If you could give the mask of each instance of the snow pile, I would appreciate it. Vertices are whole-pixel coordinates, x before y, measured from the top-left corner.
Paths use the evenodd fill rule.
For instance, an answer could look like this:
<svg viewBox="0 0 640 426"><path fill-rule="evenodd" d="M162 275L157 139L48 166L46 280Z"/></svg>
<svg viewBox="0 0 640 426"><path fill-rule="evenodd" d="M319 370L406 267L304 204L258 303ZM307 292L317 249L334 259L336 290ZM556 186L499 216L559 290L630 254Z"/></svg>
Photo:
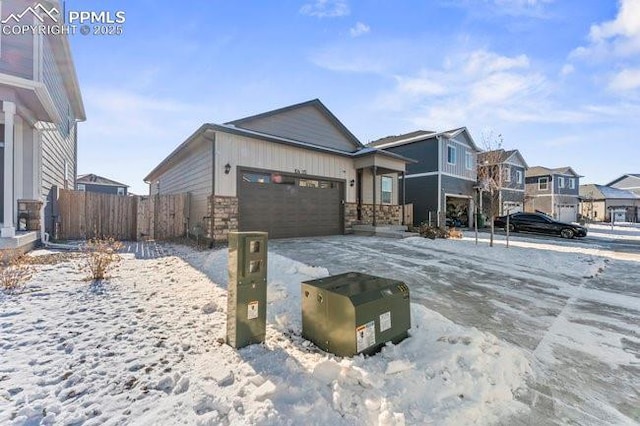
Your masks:
<svg viewBox="0 0 640 426"><path fill-rule="evenodd" d="M56 265L41 265L24 295L0 296L0 424L100 424L104 423L269 424L455 424L486 423L525 407L514 399L531 369L523 353L491 335L457 325L422 306L412 304L412 336L398 345L387 345L377 356L342 359L322 352L301 337L300 302L300 282L328 275L327 269L310 267L270 252L269 259L268 326L266 343L236 351L222 343L226 333L226 250L200 253L184 247L173 247L175 255L142 261L127 255L110 281L95 286L83 280L76 258Z"/></svg>

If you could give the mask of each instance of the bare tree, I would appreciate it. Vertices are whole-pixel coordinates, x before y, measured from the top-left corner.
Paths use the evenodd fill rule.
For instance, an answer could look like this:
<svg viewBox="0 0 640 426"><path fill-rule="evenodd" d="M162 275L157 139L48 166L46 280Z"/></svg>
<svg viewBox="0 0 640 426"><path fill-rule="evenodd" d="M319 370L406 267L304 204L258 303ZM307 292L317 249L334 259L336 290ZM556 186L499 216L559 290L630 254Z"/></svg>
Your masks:
<svg viewBox="0 0 640 426"><path fill-rule="evenodd" d="M499 193L503 180L503 169L501 164L503 159L504 150L502 148L503 138L501 134L496 134L492 131L482 136L482 148L484 151L478 156L478 169L477 173L478 179L479 195L483 208L490 220L490 246L493 247L494 237L494 222L500 211L499 200Z"/></svg>

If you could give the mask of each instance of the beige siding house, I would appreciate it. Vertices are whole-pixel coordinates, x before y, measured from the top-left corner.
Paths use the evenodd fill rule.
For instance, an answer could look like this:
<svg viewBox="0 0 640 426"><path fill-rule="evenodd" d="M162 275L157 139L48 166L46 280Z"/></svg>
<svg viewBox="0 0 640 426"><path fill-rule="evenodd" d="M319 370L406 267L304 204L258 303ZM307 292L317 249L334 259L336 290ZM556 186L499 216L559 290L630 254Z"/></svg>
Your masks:
<svg viewBox="0 0 640 426"><path fill-rule="evenodd" d="M56 216L51 204L58 188L74 189L77 166L77 122L85 120L85 112L67 37L62 35L25 34L3 34L0 38L0 100L2 104L0 115L0 177L2 181L0 197L0 248L28 247L36 242L39 232L54 232ZM35 17L28 13L23 13L33 2L14 0L1 2L2 20L11 14L27 19ZM61 7L58 1L46 3L59 13ZM54 24L50 16L44 16L44 25Z"/></svg>
<svg viewBox="0 0 640 426"><path fill-rule="evenodd" d="M150 194L190 193L189 217L184 229L189 233L197 227L204 229L208 237L214 240L226 240L229 230L260 230L269 232L271 238L340 234L350 231L355 223L402 224L402 202L399 198L398 177L404 173L408 159L382 150L366 148L318 99L222 124L204 124L147 175L145 180L150 186Z"/></svg>

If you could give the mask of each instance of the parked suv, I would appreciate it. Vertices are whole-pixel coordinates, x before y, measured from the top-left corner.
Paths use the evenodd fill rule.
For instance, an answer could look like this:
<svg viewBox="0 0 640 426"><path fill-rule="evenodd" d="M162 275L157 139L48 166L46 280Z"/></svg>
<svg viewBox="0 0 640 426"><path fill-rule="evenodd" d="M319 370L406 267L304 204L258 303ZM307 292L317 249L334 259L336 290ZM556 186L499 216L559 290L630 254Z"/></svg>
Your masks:
<svg viewBox="0 0 640 426"><path fill-rule="evenodd" d="M569 223L565 223L554 220L546 215L538 213L525 213L522 212L509 215L509 232L531 232L558 235L564 238L585 237L587 234L587 229L579 225ZM495 219L494 224L497 227L507 229L507 216L500 216Z"/></svg>

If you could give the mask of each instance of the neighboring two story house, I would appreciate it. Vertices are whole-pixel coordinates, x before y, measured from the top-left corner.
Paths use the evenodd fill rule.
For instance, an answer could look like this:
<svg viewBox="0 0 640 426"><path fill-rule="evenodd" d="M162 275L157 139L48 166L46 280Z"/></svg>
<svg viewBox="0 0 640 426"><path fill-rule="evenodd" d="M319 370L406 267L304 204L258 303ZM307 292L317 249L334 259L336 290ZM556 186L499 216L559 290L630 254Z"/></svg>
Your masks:
<svg viewBox="0 0 640 426"><path fill-rule="evenodd" d="M528 165L518 150L510 150L498 149L500 150L486 151L478 154L478 167L479 175L493 176L496 178L498 215L524 211L525 191L525 173L528 168ZM490 206L490 198L487 194L483 194L483 212L488 215L487 206Z"/></svg>
<svg viewBox="0 0 640 426"><path fill-rule="evenodd" d="M76 190L81 191L91 192L120 195L128 195L128 190L129 186L119 182L100 176L93 174L86 174L77 176L76 185Z"/></svg>
<svg viewBox="0 0 640 426"><path fill-rule="evenodd" d="M0 99L1 103L0 120L0 248L25 248L35 243L38 231L54 229L55 213L52 209L52 201L57 188L75 188L77 148L76 122L85 120L85 113L67 36L58 34L44 35L25 31L21 34L1 34L0 39ZM15 0L2 2L1 13L2 20L11 15L21 16L24 21L36 22L36 18L30 13L23 13L33 2ZM50 16L42 16L43 25L55 24ZM59 1L49 3L61 11Z"/></svg>
<svg viewBox="0 0 640 426"><path fill-rule="evenodd" d="M565 222L572 222L577 220L578 209L579 205L579 180L581 176L576 173L571 167L551 168L538 166L529 168L526 172L525 183L525 211L531 212L538 211L543 212L557 220Z"/></svg>
<svg viewBox="0 0 640 426"><path fill-rule="evenodd" d="M459 221L462 226L472 226L477 175L477 155L479 150L467 129L464 127L443 132L419 131L397 136L386 137L370 143L369 146L392 152L399 155L417 160L417 163L408 164L404 183L406 203L413 203L414 226L429 221L435 225L441 225L445 217Z"/></svg>
<svg viewBox="0 0 640 426"><path fill-rule="evenodd" d="M630 191L636 194L636 195L640 195L640 174L625 174L620 177L607 184L606 186Z"/></svg>
<svg viewBox="0 0 640 426"><path fill-rule="evenodd" d="M640 208L640 196L630 191L602 185L592 184L580 185L579 191L581 199L580 204L580 212L582 216L588 219L596 221L617 222L637 222Z"/></svg>

